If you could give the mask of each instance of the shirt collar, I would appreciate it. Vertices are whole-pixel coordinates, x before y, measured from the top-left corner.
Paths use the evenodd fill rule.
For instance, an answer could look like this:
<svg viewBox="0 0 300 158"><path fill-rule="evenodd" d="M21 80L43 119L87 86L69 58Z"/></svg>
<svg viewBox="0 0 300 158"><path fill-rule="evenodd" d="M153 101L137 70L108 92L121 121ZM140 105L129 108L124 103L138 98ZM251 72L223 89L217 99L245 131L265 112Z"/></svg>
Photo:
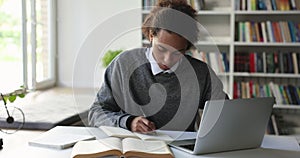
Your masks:
<svg viewBox="0 0 300 158"><path fill-rule="evenodd" d="M179 63L180 63L182 59L181 59L174 65L168 70L164 70L160 68L153 56L152 49L153 51L152 47L150 48L148 48L146 52L145 51L146 56L149 61L151 66L151 70L153 75L156 75L162 72L167 73L171 73L175 71L179 65Z"/></svg>

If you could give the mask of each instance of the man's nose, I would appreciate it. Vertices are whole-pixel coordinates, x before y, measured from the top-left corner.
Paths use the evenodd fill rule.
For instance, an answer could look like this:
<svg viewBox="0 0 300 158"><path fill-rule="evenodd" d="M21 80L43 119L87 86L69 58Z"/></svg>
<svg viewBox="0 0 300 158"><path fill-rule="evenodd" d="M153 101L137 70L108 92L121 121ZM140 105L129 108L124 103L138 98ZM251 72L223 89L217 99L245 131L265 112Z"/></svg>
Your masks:
<svg viewBox="0 0 300 158"><path fill-rule="evenodd" d="M172 56L171 52L168 51L168 52L164 54L164 60L165 64L169 64L172 63Z"/></svg>

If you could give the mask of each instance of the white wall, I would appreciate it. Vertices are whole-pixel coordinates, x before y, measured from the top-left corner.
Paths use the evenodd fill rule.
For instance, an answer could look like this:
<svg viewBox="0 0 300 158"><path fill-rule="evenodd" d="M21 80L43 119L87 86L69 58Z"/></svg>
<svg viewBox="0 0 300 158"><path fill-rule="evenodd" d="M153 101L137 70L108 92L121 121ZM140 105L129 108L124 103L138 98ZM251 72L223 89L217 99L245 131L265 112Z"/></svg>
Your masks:
<svg viewBox="0 0 300 158"><path fill-rule="evenodd" d="M141 31L136 27L141 25L141 0L57 0L57 6L58 54L58 85L70 87L98 87L102 81L102 76L101 57L106 50L111 49L127 49L141 46Z"/></svg>

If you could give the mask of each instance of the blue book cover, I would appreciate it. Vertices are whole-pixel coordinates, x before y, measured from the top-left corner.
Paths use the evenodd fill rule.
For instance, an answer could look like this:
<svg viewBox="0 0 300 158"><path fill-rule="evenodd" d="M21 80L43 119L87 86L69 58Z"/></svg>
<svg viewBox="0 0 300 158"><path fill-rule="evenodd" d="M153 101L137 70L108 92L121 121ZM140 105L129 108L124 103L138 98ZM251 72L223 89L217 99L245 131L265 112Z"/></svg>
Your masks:
<svg viewBox="0 0 300 158"><path fill-rule="evenodd" d="M271 0L272 8L273 10L277 10L276 1L277 0Z"/></svg>
<svg viewBox="0 0 300 158"><path fill-rule="evenodd" d="M257 1L258 5L257 3L258 9L259 10L267 10L267 8L265 2L263 0L259 0Z"/></svg>
<svg viewBox="0 0 300 158"><path fill-rule="evenodd" d="M288 87L289 86L284 86L285 92L286 90L287 97L289 104L293 104L293 103L290 91Z"/></svg>
<svg viewBox="0 0 300 158"><path fill-rule="evenodd" d="M294 26L294 23L292 21L288 21L288 25L291 37L292 42L296 42L296 34Z"/></svg>
<svg viewBox="0 0 300 158"><path fill-rule="evenodd" d="M296 42L300 42L300 29L297 24L298 23L294 23L294 29L296 36L295 34Z"/></svg>
<svg viewBox="0 0 300 158"><path fill-rule="evenodd" d="M300 105L300 96L298 95L297 88L296 86L293 86L293 93L295 96L297 106L298 105Z"/></svg>
<svg viewBox="0 0 300 158"><path fill-rule="evenodd" d="M229 62L227 57L227 53L226 52L222 52L223 60L225 68L225 72L229 72Z"/></svg>

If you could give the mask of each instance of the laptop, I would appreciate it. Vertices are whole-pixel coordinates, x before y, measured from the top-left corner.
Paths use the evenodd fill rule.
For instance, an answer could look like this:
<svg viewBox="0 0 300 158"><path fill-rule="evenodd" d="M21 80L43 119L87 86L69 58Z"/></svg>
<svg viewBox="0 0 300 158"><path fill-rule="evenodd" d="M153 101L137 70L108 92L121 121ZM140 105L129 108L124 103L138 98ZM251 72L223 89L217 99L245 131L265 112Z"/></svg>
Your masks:
<svg viewBox="0 0 300 158"><path fill-rule="evenodd" d="M256 148L260 147L265 133L266 129L275 101L275 97L265 97L263 98L237 99L229 100L221 100L207 101L205 105L196 139L192 140L173 141L169 145L192 154L203 154L236 150Z"/></svg>

